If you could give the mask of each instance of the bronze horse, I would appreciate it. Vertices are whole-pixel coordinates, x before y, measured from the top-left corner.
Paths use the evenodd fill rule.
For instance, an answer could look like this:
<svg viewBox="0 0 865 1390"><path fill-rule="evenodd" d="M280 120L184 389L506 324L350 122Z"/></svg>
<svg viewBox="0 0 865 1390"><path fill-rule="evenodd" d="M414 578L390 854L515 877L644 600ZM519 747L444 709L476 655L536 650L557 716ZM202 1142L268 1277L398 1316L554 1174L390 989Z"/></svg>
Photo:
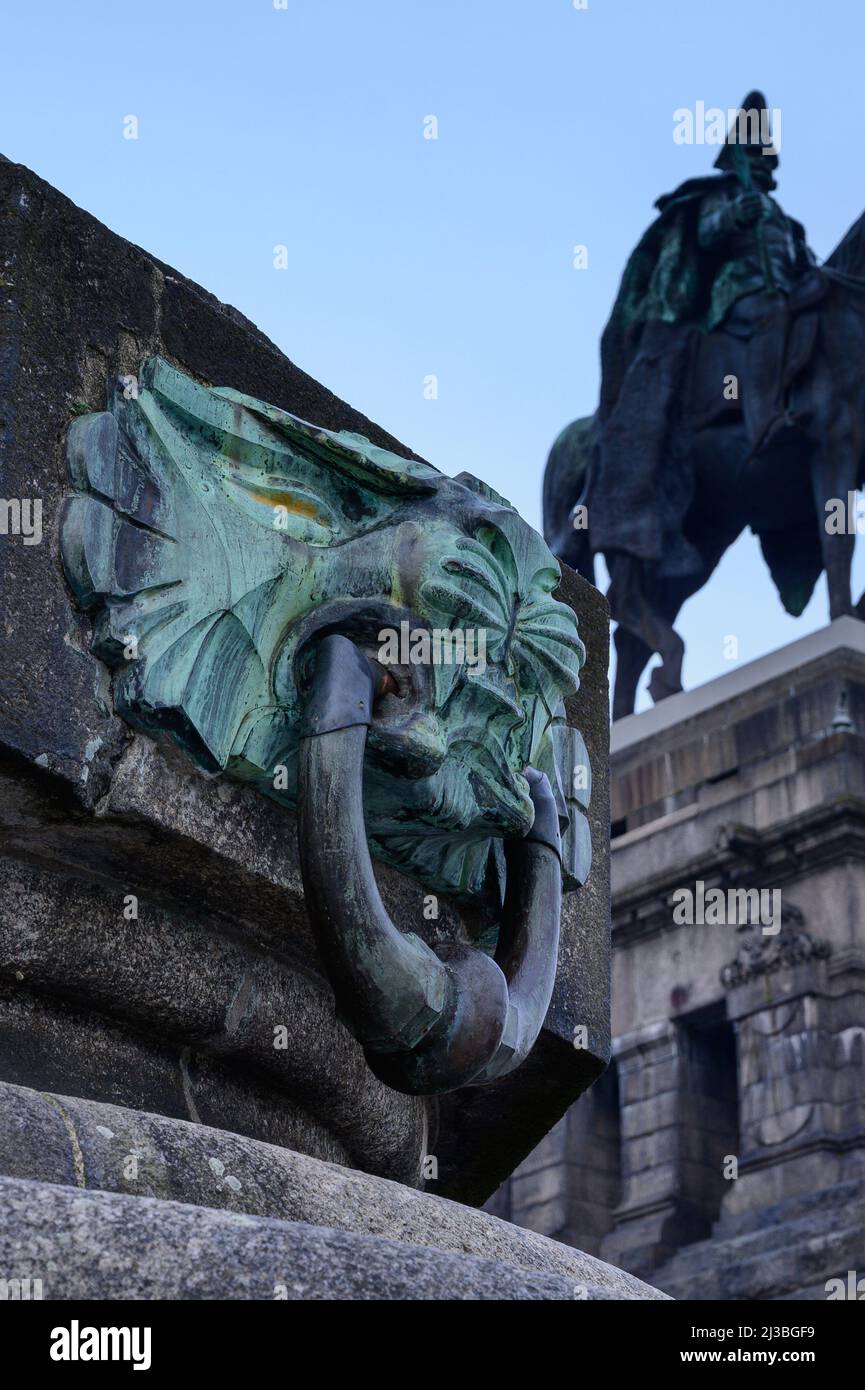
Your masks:
<svg viewBox="0 0 865 1390"><path fill-rule="evenodd" d="M683 511L682 537L699 560L688 574L660 575L659 566L621 550L605 548L617 657L613 718L633 713L638 681L655 652L662 662L653 672L648 690L656 701L680 690L684 644L672 625L684 602L705 584L725 552L747 526L757 535L786 610L796 617L804 610L821 571L826 571L831 620L852 612L864 617L865 594L854 609L849 582L855 534L826 527L831 500L845 501L865 482L865 217L863 213L818 272L823 294L813 311L813 331L805 360L793 363L783 386L783 417L757 449L750 447L742 411L733 400L711 418L701 417L696 385L713 349L713 335L691 330L681 407L671 417L664 449L687 454L691 493ZM598 415L576 420L562 431L550 451L543 484L543 525L546 540L556 555L594 583L594 552L590 507L585 508L597 453ZM712 363L718 380L724 363Z"/></svg>

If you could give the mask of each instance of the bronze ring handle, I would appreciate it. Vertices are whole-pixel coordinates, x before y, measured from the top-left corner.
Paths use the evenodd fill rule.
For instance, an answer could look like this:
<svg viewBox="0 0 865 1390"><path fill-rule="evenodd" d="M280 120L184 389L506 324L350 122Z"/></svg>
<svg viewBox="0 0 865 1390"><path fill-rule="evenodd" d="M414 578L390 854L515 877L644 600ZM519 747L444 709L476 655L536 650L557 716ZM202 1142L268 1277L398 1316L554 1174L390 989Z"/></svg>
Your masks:
<svg viewBox="0 0 865 1390"><path fill-rule="evenodd" d="M505 841L507 884L495 958L461 943L432 949L416 935L398 930L383 905L375 879L364 827L362 780L367 731L383 673L347 637L331 634L319 642L299 748L298 825L301 869L307 909L340 1015L359 1039L373 1072L394 1089L412 1094L433 1094L494 1080L519 1066L534 1045L548 1009L556 974L562 886L558 814L547 777L531 767L525 770L535 811L534 825L525 837Z"/></svg>

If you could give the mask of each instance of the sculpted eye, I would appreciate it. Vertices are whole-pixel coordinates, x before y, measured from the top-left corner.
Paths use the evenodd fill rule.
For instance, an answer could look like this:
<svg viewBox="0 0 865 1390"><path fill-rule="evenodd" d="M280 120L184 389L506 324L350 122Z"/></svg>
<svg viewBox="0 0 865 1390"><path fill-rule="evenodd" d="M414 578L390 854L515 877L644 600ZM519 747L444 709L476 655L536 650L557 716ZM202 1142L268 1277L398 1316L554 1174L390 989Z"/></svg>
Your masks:
<svg viewBox="0 0 865 1390"><path fill-rule="evenodd" d="M318 497L310 491L287 480L262 476L251 471L232 469L224 475L226 491L251 519L273 531L316 545L324 545L338 536L340 529L335 513Z"/></svg>

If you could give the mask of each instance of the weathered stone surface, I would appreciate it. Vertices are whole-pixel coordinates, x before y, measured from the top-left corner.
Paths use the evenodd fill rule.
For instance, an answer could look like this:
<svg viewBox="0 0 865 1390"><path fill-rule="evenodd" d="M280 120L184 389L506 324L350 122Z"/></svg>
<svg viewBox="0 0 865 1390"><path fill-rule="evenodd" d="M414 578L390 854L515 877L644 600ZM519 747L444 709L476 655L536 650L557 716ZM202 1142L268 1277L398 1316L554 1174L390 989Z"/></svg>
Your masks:
<svg viewBox="0 0 865 1390"><path fill-rule="evenodd" d="M563 1275L527 1271L499 1262L319 1227L211 1211L166 1201L73 1191L48 1184L0 1179L0 1262L18 1278L40 1279L45 1300L365 1300L369 1301L482 1300L571 1301L575 1299L610 1300L622 1295L599 1285L580 1285Z"/></svg>
<svg viewBox="0 0 865 1390"><path fill-rule="evenodd" d="M420 1132L408 1125L404 1133L384 1126L372 1153L366 1153L360 1137L360 1156L342 1145L327 1122L320 1121L275 1089L269 1089L253 1074L228 1066L193 1050L162 1048L95 1014L80 1013L67 1004L1 986L0 991L0 1043L6 1074L23 1084L49 1091L67 1087L80 1096L147 1108L166 1115L194 1120L314 1154L338 1163L367 1162L372 1170L379 1162L408 1182L417 1182L423 1142L423 1114L419 1116Z"/></svg>
<svg viewBox="0 0 865 1390"><path fill-rule="evenodd" d="M63 1185L163 1200L340 1230L456 1254L469 1254L537 1274L556 1274L581 1287L603 1290L611 1297L648 1298L659 1296L639 1281L579 1251L454 1202L280 1148L202 1126L107 1105L0 1085L0 1173Z"/></svg>
<svg viewBox="0 0 865 1390"><path fill-rule="evenodd" d="M661 1288L681 1300L827 1300L827 1281L840 1278L846 1286L848 1269L861 1271L865 1252L865 1174L858 1180L817 1188L813 1192L766 1208L738 1222L721 1221L711 1239L683 1247L652 1276Z"/></svg>
<svg viewBox="0 0 865 1390"><path fill-rule="evenodd" d="M131 732L114 714L107 672L89 651L90 624L71 604L58 557L58 525L67 483L62 441L75 415L104 408L108 376L135 371L143 356L157 353L206 384L225 384L333 429L351 429L409 458L409 451L298 370L242 316L103 227L22 167L0 161L0 461L7 495L43 500L43 544L24 547L18 537L3 537L5 622L0 625L0 746L5 786L0 813L5 855L55 873L63 884L97 880L109 902L137 894L143 914L176 914L213 939L216 956L225 963L223 939L279 956L269 975L297 972L293 998L307 1001L288 1024L293 1048L317 1047L323 1066L338 1051L347 1108L356 1098L363 1137L348 1144L350 1154L404 1154L407 1135L414 1134L413 1162L386 1170L403 1177L422 1159L426 1118L355 1084L363 1061L356 1041L332 1023L307 1031L317 990L328 996L302 908L293 816L249 790L206 779L173 750ZM589 657L568 716L583 732L596 776L591 805L593 868L587 887L569 898L563 915L561 961L552 1008L534 1053L517 1074L480 1092L429 1107L442 1191L479 1202L532 1146L602 1067L608 1054L607 816L602 768L606 758L606 607L597 592L577 579L565 579L561 594L577 607ZM140 1033L141 1058L161 1048L166 1001L157 975L145 969L140 981L116 964L109 999L101 981L100 946L89 961L82 950L58 1001L47 960L32 962L34 985L8 975L8 991L20 990L25 1013L37 995L58 1007L104 1011L109 1027ZM195 1033L196 1056L213 1077L230 1059L207 1060L207 1043L220 1050L230 967L213 999L189 981L202 1026ZM423 887L402 875L381 869L381 892L394 920L420 934L433 930L422 915ZM203 1118L235 1130L251 1123L231 1116L227 1082L219 1080ZM435 930L446 937L477 933L442 897ZM118 1069L112 1078L112 1098L151 1105L137 1089L136 1068L129 1066L126 1092ZM42 1047L39 1075L59 1082L64 1049L49 1063ZM256 1045L240 1029L238 1054L253 1073L267 1071L243 1049ZM150 1095L177 1090L162 1060ZM80 1053L73 1068L87 1094L107 1094L86 1079ZM570 1045L576 1026L586 1025L589 1045L580 1053ZM109 940L101 907L94 918L94 942ZM335 1157L347 1136L329 1131L327 1157ZM30 1080L30 1073L2 1065L6 1079ZM214 1034L202 1028L207 1013L223 1020ZM315 1116L307 1141L296 1124L293 1141L314 1144ZM15 1060L30 1047L19 1028ZM268 1011L277 1011L275 995L263 989ZM90 916L78 923L86 942Z"/></svg>
<svg viewBox="0 0 865 1390"><path fill-rule="evenodd" d="M314 978L289 968L280 956L258 950L224 923L157 908L142 899L135 920L123 918L123 898L98 884L62 877L25 863L0 859L0 1038L20 1040L3 1068L8 1079L200 1120L289 1145L340 1162L340 1155L366 1169L416 1184L426 1143L426 1112L422 1101L392 1091L373 1077L344 1025L335 1017L330 991Z"/></svg>

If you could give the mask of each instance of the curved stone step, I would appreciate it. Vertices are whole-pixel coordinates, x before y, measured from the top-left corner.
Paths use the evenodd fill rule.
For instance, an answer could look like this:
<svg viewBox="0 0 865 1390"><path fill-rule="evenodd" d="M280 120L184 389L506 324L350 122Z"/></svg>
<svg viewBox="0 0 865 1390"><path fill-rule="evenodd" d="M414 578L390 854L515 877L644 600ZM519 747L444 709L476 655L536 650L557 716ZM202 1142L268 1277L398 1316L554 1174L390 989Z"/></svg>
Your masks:
<svg viewBox="0 0 865 1390"><path fill-rule="evenodd" d="M861 1232L865 1240L865 1186L845 1183L842 1191L835 1193L832 1189L765 1210L762 1215L765 1224L727 1235L723 1228L716 1228L712 1238L681 1248L664 1266L665 1270L683 1276L703 1263L707 1252L711 1251L713 1261L717 1261L719 1248L728 1253L729 1259L746 1260L753 1256L764 1257L778 1249L788 1248L799 1240L806 1241L821 1238L834 1231L852 1230Z"/></svg>
<svg viewBox="0 0 865 1390"><path fill-rule="evenodd" d="M523 1270L500 1262L332 1229L240 1215L171 1202L70 1189L44 1183L0 1178L0 1263L15 1279L39 1281L42 1298L58 1300L425 1300L460 1299L573 1300L573 1282L562 1275ZM613 1291L592 1285L586 1295L594 1299L615 1299Z"/></svg>
<svg viewBox="0 0 865 1390"><path fill-rule="evenodd" d="M759 1248L752 1245L746 1255L736 1242L703 1242L692 1250L687 1261L678 1255L654 1273L659 1286L676 1298L687 1300L745 1300L778 1298L789 1293L793 1273L804 1289L824 1288L828 1279L844 1275L848 1269L861 1269L865 1250L865 1230L861 1219L841 1229L831 1228L821 1233L801 1228L793 1233L786 1227L780 1228L780 1238L770 1247Z"/></svg>
<svg viewBox="0 0 865 1390"><path fill-rule="evenodd" d="M344 1236L349 1244L330 1241L339 1258L348 1261L356 1238L415 1252L420 1248L438 1269L434 1257L465 1259L510 1270L511 1294L469 1293L469 1297L657 1299L667 1297L636 1278L598 1259L470 1207L401 1184L207 1126L77 1098L44 1095L26 1088L0 1084L0 1169L9 1179L0 1179L1 1268L12 1270L15 1278L41 1275L30 1256L49 1242L50 1227L21 1220L22 1205L3 1210L4 1183L16 1181L34 1189L34 1220L49 1207L59 1225L51 1267L59 1271L63 1251L79 1269L73 1220L83 1222L82 1230L104 1231L113 1220L122 1232L122 1249L133 1250L149 1231L171 1262L171 1241L180 1241L185 1227L153 1214L151 1208L195 1211L197 1221L206 1220L219 1250L234 1241L237 1261L243 1257L243 1243L220 1220L298 1228ZM80 1264L81 1287L63 1277L62 1288L76 1288L75 1297L271 1297L258 1275L250 1286L258 1292L172 1294L94 1294ZM319 1239L285 1232L262 1236L267 1251L291 1250L302 1268L324 1247ZM448 1293L331 1293L331 1297L455 1297L454 1288ZM467 1270L468 1288L489 1289L486 1273ZM396 1269L405 1266L408 1255L399 1258ZM86 1199L83 1207L74 1205L75 1197Z"/></svg>

